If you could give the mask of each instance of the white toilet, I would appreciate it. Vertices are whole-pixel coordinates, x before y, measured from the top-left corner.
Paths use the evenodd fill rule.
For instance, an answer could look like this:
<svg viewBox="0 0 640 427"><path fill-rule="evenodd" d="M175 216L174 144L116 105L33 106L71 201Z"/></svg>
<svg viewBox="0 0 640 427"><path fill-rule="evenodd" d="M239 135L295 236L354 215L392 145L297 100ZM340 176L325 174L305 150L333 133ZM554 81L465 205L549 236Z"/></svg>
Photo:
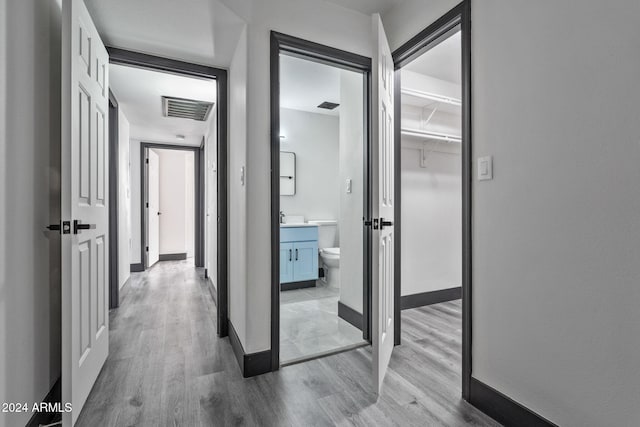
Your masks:
<svg viewBox="0 0 640 427"><path fill-rule="evenodd" d="M339 270L340 262L340 249L338 243L338 225L336 220L315 220L308 223L318 225L318 240L320 263L324 271L324 276L323 280L329 287L340 288L340 274Z"/></svg>

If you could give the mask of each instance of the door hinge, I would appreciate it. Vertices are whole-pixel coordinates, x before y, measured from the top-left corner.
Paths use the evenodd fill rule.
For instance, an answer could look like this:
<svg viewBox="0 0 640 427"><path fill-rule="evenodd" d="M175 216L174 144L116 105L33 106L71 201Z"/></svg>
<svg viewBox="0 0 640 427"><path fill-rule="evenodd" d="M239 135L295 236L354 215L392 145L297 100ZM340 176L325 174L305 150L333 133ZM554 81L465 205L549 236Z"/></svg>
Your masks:
<svg viewBox="0 0 640 427"><path fill-rule="evenodd" d="M146 253L147 252L149 251L149 247L147 245L145 248Z"/></svg>
<svg viewBox="0 0 640 427"><path fill-rule="evenodd" d="M149 160L147 157L145 160L146 165L147 164L149 164Z"/></svg>
<svg viewBox="0 0 640 427"><path fill-rule="evenodd" d="M149 204L150 203L146 202L146 208L149 208Z"/></svg>

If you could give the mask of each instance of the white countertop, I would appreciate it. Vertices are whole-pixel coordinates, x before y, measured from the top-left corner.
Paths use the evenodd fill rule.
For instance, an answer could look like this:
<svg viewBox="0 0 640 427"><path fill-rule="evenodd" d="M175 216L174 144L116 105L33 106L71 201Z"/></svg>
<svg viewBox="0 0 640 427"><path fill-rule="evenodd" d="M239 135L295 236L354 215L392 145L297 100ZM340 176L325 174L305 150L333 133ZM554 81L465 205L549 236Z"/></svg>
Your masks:
<svg viewBox="0 0 640 427"><path fill-rule="evenodd" d="M282 228L288 228L307 227L318 227L318 225L317 224L301 223L281 223L280 226Z"/></svg>

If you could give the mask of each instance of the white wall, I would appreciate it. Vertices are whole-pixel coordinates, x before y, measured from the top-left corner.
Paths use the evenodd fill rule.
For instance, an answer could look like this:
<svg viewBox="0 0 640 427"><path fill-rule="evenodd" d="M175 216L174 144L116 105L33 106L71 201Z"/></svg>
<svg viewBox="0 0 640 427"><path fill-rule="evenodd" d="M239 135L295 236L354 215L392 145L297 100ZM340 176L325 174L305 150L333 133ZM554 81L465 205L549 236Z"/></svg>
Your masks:
<svg viewBox="0 0 640 427"><path fill-rule="evenodd" d="M129 162L130 158L129 127L129 123L122 109L118 109L118 136L119 140L118 176L118 249L118 273L119 277L118 282L120 287L124 286L130 275L130 268L131 222L131 198Z"/></svg>
<svg viewBox="0 0 640 427"><path fill-rule="evenodd" d="M246 351L247 351L247 297L248 289L247 280L247 199L246 186L241 183L240 176L241 168L246 167L247 155L247 110L248 106L247 91L248 56L246 29L241 35L230 66L229 75L229 175L228 187L229 191L229 237L228 241L229 271L229 319Z"/></svg>
<svg viewBox="0 0 640 427"><path fill-rule="evenodd" d="M401 295L417 294L462 286L462 230L461 157L459 143L436 142L419 138L403 135L401 139L401 217L402 225L401 248ZM401 87L461 99L461 85L402 69ZM461 136L461 110L447 105L438 105L427 126L428 130ZM402 128L421 129L431 110L405 104L402 104ZM423 154L426 159L426 167L420 167Z"/></svg>
<svg viewBox="0 0 640 427"><path fill-rule="evenodd" d="M159 187L160 207L159 250L161 254L193 253L193 248L188 248L189 243L193 247L193 225L194 219L193 186L194 173L193 166L194 157L192 152L175 150L153 149L159 155ZM192 231L191 238L187 234L188 230Z"/></svg>
<svg viewBox="0 0 640 427"><path fill-rule="evenodd" d="M142 246L141 237L141 200L142 196L141 181L140 158L140 141L131 139L130 142L130 169L129 180L131 192L130 217L131 230L130 261L131 264L139 264L144 262L141 258L141 250Z"/></svg>
<svg viewBox="0 0 640 427"><path fill-rule="evenodd" d="M189 152L185 154L185 204L184 208L185 214L185 242L187 257L190 258L194 257L195 251L195 157L194 152Z"/></svg>
<svg viewBox="0 0 640 427"><path fill-rule="evenodd" d="M338 116L281 108L281 131L286 137L281 140L281 151L293 152L296 156L296 194L292 196L280 196L280 208L287 215L303 215L305 220L322 219L338 220L340 200L339 189L339 144L340 140L339 131L339 120Z"/></svg>
<svg viewBox="0 0 640 427"><path fill-rule="evenodd" d="M217 113L217 104L210 115L208 131L205 137L205 148L204 152L205 176L206 207L205 226L205 267L210 278L215 287L217 288L217 253L217 227L218 223L217 219L218 215L217 206Z"/></svg>
<svg viewBox="0 0 640 427"><path fill-rule="evenodd" d="M29 406L45 397L59 376L61 367L60 302L60 236L53 233L48 237L45 227L60 220L60 72L61 20L60 3L52 1L0 1L0 402L27 402ZM0 413L0 427L26 425L31 413Z"/></svg>
<svg viewBox="0 0 640 427"><path fill-rule="evenodd" d="M640 244L640 167L640 123L638 119L640 60L638 53L640 5L636 0L542 2L483 0L472 5L473 130L473 156L494 155L494 181L474 182L473 221L473 376L561 426L635 425L640 418L638 354L640 350ZM438 16L416 1L410 1L402 13L397 12L384 21L396 47ZM451 0L439 13L456 4Z"/></svg>
<svg viewBox="0 0 640 427"><path fill-rule="evenodd" d="M402 228L401 249L402 258L401 263L402 278L401 295L409 295L457 287L461 286L462 261L461 230L462 219L461 192L461 157L459 152L430 151L425 169L421 167L421 151L410 147L406 142L401 150L401 178L402 182L401 213ZM439 148L432 144L426 150ZM417 143L415 147L423 145Z"/></svg>
<svg viewBox="0 0 640 427"><path fill-rule="evenodd" d="M254 2L251 21L248 28L248 82L247 189L247 257L252 261L247 266L246 309L250 316L246 337L242 342L246 352L253 353L270 348L270 304L266 304L271 295L270 274L271 269L270 246L270 79L268 71L269 61L269 31L274 30L364 55L370 56L371 17L324 2L284 0L276 0L268 2ZM237 172L231 168L231 186L238 181Z"/></svg>
<svg viewBox="0 0 640 427"><path fill-rule="evenodd" d="M363 300L363 237L364 177L363 164L364 160L363 109L363 76L357 73L342 70L340 74L340 88L339 127L340 140L338 193L340 200L339 228L341 257L340 266L340 302L361 313ZM346 193L346 179L352 179L352 193Z"/></svg>

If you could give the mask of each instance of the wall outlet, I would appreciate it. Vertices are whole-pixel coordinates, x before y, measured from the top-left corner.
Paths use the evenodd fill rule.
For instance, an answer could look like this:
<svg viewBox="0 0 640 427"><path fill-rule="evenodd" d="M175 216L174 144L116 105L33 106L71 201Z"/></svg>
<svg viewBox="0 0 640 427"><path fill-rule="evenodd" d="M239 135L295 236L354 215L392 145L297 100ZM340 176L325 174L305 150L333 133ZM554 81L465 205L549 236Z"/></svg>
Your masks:
<svg viewBox="0 0 640 427"><path fill-rule="evenodd" d="M493 165L492 156L479 157L477 163L477 173L479 181L488 180L493 180Z"/></svg>
<svg viewBox="0 0 640 427"><path fill-rule="evenodd" d="M348 178L346 180L346 193L352 193L352 179Z"/></svg>
<svg viewBox="0 0 640 427"><path fill-rule="evenodd" d="M240 169L240 182L243 187L245 184L245 168L243 165Z"/></svg>

